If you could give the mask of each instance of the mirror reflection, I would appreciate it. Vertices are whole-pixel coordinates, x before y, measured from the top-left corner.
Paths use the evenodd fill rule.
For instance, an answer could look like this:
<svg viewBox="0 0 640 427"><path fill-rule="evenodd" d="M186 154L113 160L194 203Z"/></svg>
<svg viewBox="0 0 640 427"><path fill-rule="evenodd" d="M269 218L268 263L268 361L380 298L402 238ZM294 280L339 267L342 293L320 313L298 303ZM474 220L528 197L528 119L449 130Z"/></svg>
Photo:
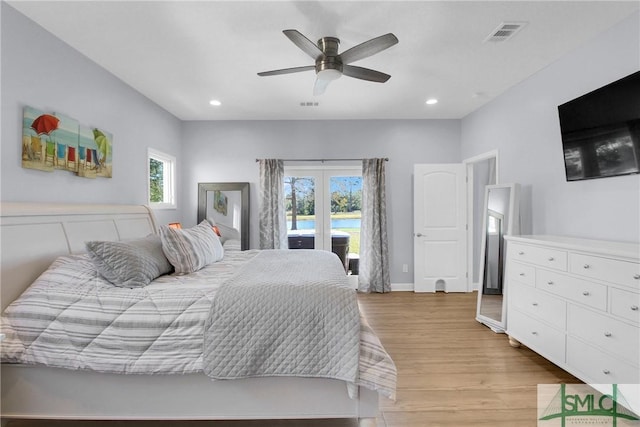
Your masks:
<svg viewBox="0 0 640 427"><path fill-rule="evenodd" d="M504 235L517 233L517 184L487 186L485 193L485 203L483 227L483 241L481 261L481 287L478 294L478 300L477 319L497 332L504 332L505 326L504 321L504 270L505 250Z"/></svg>
<svg viewBox="0 0 640 427"><path fill-rule="evenodd" d="M198 183L198 223L205 219L209 220L217 226L223 240L237 240L240 244L242 250L249 249L249 232L248 228L249 208L249 183Z"/></svg>

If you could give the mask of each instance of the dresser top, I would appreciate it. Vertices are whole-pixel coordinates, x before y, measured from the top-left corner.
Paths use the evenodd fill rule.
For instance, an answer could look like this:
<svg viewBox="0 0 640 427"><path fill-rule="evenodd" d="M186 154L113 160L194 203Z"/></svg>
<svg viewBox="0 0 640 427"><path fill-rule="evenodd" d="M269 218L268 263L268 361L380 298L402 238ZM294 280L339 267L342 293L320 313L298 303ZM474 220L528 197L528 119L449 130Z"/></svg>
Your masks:
<svg viewBox="0 0 640 427"><path fill-rule="evenodd" d="M640 243L635 243L599 240L594 240L570 237L550 235L522 235L520 236L505 236L505 240L523 243L542 245L556 248L586 252L604 255L629 258L636 261L640 260Z"/></svg>

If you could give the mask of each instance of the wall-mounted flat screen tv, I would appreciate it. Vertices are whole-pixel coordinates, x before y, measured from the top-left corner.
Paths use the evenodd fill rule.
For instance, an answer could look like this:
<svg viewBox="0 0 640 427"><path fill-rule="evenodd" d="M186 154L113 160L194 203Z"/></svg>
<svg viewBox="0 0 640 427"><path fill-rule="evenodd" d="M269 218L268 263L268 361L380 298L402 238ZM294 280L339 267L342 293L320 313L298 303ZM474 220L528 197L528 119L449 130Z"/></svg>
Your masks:
<svg viewBox="0 0 640 427"><path fill-rule="evenodd" d="M572 181L640 173L640 71L630 75L561 105L558 107L567 181Z"/></svg>

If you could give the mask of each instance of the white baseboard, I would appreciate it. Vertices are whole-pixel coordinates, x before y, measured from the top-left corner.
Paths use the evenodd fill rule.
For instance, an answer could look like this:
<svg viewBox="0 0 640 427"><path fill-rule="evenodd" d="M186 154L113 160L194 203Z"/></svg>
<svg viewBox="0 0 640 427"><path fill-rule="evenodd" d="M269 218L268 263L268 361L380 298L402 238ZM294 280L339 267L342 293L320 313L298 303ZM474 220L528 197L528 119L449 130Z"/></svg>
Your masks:
<svg viewBox="0 0 640 427"><path fill-rule="evenodd" d="M414 288L414 283L392 283L391 286L391 290L392 292L399 291L408 291L413 292L415 287Z"/></svg>
<svg viewBox="0 0 640 427"><path fill-rule="evenodd" d="M402 291L407 291L414 292L414 283L391 283L391 292ZM350 286L357 290L358 288L358 276L350 275L348 277L348 282Z"/></svg>

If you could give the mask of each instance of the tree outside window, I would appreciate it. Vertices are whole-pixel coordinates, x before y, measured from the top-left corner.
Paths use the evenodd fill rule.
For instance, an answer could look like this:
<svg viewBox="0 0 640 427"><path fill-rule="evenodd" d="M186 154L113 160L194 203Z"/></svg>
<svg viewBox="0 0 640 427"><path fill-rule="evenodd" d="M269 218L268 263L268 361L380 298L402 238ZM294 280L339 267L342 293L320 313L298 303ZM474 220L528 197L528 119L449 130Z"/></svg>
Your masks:
<svg viewBox="0 0 640 427"><path fill-rule="evenodd" d="M148 148L148 200L150 207L158 209L167 209L176 208L175 197L175 158L169 155L153 149Z"/></svg>

